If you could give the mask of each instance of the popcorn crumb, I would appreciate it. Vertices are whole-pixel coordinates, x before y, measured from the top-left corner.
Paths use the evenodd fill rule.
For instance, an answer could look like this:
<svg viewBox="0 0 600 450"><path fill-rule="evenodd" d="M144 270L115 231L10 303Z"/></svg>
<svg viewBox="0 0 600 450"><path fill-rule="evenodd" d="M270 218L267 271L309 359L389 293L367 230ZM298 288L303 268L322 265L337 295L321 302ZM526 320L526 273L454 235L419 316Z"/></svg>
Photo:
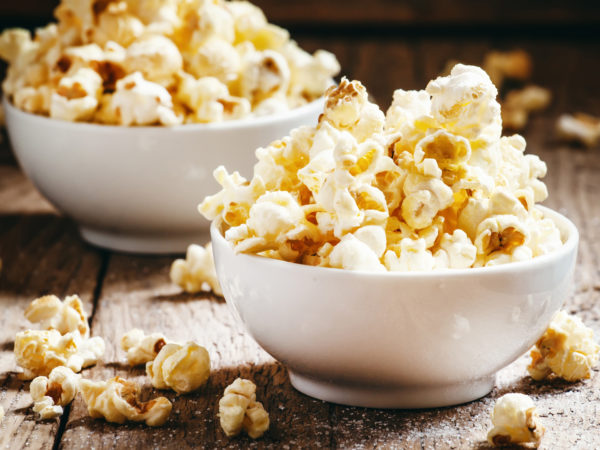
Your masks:
<svg viewBox="0 0 600 450"><path fill-rule="evenodd" d="M85 314L81 300L77 295L69 296L62 301L57 297L53 295L48 295L34 300L28 307L25 312L25 316L30 322L39 324L42 329L51 330L53 329L62 334L78 331L81 336L85 338L89 337L89 328L87 315Z"/></svg>
<svg viewBox="0 0 600 450"><path fill-rule="evenodd" d="M217 276L215 269L211 242L204 247L194 244L192 244L187 248L186 259L177 259L172 263L170 271L170 277L173 283L178 285L187 292L192 293L196 293L202 291L205 282L216 295L223 295Z"/></svg>
<svg viewBox="0 0 600 450"><path fill-rule="evenodd" d="M588 147L594 147L600 140L600 118L581 113L577 113L573 115L564 114L560 116L556 124L557 135L562 139L568 141L578 142Z"/></svg>
<svg viewBox="0 0 600 450"><path fill-rule="evenodd" d="M37 377L30 383L30 393L34 403L33 410L38 413L41 419L50 419L62 415L64 406L68 405L74 398L78 391L79 381L80 377L67 367L59 366L51 371L48 377L43 376Z"/></svg>
<svg viewBox="0 0 600 450"><path fill-rule="evenodd" d="M493 427L488 433L488 440L491 445L498 446L531 444L537 449L546 430L540 421L533 402L527 395L516 393L509 393L499 398L495 404L491 416Z"/></svg>
<svg viewBox="0 0 600 450"><path fill-rule="evenodd" d="M105 381L96 381L81 379L79 387L80 391L89 413L92 418L103 418L107 421L121 424L127 421L144 422L149 426L162 426L167 420L172 408L171 402L164 397L158 397L146 402L139 402L140 388L138 384L118 377Z"/></svg>
<svg viewBox="0 0 600 450"><path fill-rule="evenodd" d="M595 342L593 330L585 326L580 318L568 314L564 311L559 311L554 316L548 328L536 343L531 352L532 361L528 368L531 377L536 380L541 380L553 374L568 381L573 382L591 377L593 367L597 364L600 354L600 346Z"/></svg>
<svg viewBox="0 0 600 450"><path fill-rule="evenodd" d="M96 364L99 358L104 354L105 344L101 337L84 338L77 332L72 332L62 335L56 330L28 330L17 333L15 339L14 352L17 364L24 370L23 379L32 379L38 376L48 376L53 369L60 366L65 366L77 373L86 367Z"/></svg>
<svg viewBox="0 0 600 450"><path fill-rule="evenodd" d="M256 386L252 381L240 378L238 378L225 389L223 397L219 400L219 417L221 426L226 435L230 437L239 434L242 429L252 438L256 439L262 436L269 427L270 423L268 414L261 403L256 401Z"/></svg>
<svg viewBox="0 0 600 450"><path fill-rule="evenodd" d="M380 271L421 271L490 266L530 259L555 250L562 245L559 229L534 206L549 195L541 179L546 173L546 166L537 156L525 154L526 141L520 136L501 137L502 123L496 88L482 69L458 64L448 76L431 81L423 91L396 91L386 115L368 100L368 93L360 82L345 79L327 91L324 110L317 125L301 127L266 147L257 149L253 178L247 181L236 172L229 174L223 166L213 173L222 188L217 194L206 197L199 206L199 210L208 220L222 220L225 238L236 251L298 263L351 270Z"/></svg>
<svg viewBox="0 0 600 450"><path fill-rule="evenodd" d="M167 342L165 337L159 333L154 333L146 336L143 331L139 329L133 329L122 336L120 344L122 349L127 352L127 357L129 364L133 366L147 363L148 362L154 360L162 348Z"/></svg>
<svg viewBox="0 0 600 450"><path fill-rule="evenodd" d="M207 350L203 347L192 342L189 342L183 346L175 343L169 343L163 346L158 354L153 361L148 362L146 366L146 371L151 380L153 387L160 389L171 389L181 394L193 391L205 384L210 374L210 359Z"/></svg>

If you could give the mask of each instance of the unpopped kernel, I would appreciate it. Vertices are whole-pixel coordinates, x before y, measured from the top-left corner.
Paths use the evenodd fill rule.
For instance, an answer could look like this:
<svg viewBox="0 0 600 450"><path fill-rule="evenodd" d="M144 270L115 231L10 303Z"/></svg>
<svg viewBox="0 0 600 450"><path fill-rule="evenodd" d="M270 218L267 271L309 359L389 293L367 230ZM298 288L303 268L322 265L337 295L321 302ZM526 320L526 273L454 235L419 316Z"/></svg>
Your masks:
<svg viewBox="0 0 600 450"><path fill-rule="evenodd" d="M169 2L105 1L99 2L62 0L54 12L58 22L36 30L33 36L25 29L8 29L0 35L0 57L10 64L2 90L15 106L26 111L68 121L88 121L119 125L168 125L215 122L276 113L298 107L322 96L341 68L333 54L320 49L312 55L304 51L292 40L286 30L269 23L259 8L245 1L174 0Z"/></svg>
<svg viewBox="0 0 600 450"><path fill-rule="evenodd" d="M192 293L201 292L205 284L209 286L216 295L222 295L221 288L216 273L214 263L211 242L204 247L196 244L192 244L188 247L185 259L178 259L173 262L170 271L170 277L173 283L177 284L187 292Z"/></svg>
<svg viewBox="0 0 600 450"><path fill-rule="evenodd" d="M592 328L585 326L580 318L568 314L564 311L559 311L554 316L548 328L540 338L531 352L532 361L528 368L531 377L536 380L541 380L553 374L568 381L575 381L590 378L592 373L592 369L598 362L600 355L600 346L595 342Z"/></svg>
<svg viewBox="0 0 600 450"><path fill-rule="evenodd" d="M243 429L251 438L256 439L263 435L269 427L270 423L268 414L261 403L256 401L256 386L252 381L244 379L238 378L225 389L223 397L219 400L219 416L221 427L227 436L234 436L240 433Z"/></svg>
<svg viewBox="0 0 600 450"><path fill-rule="evenodd" d="M146 366L146 371L151 380L153 387L160 389L172 389L178 393L187 393L197 389L206 383L210 374L210 359L207 350L203 347L193 342L189 342L183 346L175 343L170 343L163 346L158 354L153 361L148 362Z"/></svg>
<svg viewBox="0 0 600 450"><path fill-rule="evenodd" d="M537 448L540 443L545 431L537 413L533 401L527 395L516 393L509 393L499 398L495 404L491 416L493 427L488 433L488 440L490 444L497 446L504 446L513 444L532 444Z"/></svg>
<svg viewBox="0 0 600 450"><path fill-rule="evenodd" d="M78 391L80 377L69 368L62 366L58 366L51 371L48 377L43 376L37 377L30 383L30 394L34 403L33 410L38 413L41 419L50 419L62 415L64 406L68 405L74 398Z"/></svg>
<svg viewBox="0 0 600 450"><path fill-rule="evenodd" d="M222 189L219 193L205 198L198 209L209 220L220 218L226 238L237 252L250 253L305 264L377 272L479 267L526 260L554 251L562 245L559 229L535 206L549 194L540 178L546 174L546 165L536 156L523 153L527 144L521 136L501 137L502 123L500 106L496 100L497 91L484 71L476 67L458 64L449 75L430 82L425 91L396 91L386 116L369 100L366 89L357 81L342 80L338 86L328 89L324 111L316 127L302 127L255 153L258 159L251 181L220 166L214 174Z"/></svg>
<svg viewBox="0 0 600 450"><path fill-rule="evenodd" d="M105 381L95 381L82 379L79 386L80 392L92 418L103 418L107 421L121 424L127 421L144 422L149 426L162 426L167 420L172 408L171 402L166 397L158 397L146 402L139 402L140 388L138 384L118 377Z"/></svg>

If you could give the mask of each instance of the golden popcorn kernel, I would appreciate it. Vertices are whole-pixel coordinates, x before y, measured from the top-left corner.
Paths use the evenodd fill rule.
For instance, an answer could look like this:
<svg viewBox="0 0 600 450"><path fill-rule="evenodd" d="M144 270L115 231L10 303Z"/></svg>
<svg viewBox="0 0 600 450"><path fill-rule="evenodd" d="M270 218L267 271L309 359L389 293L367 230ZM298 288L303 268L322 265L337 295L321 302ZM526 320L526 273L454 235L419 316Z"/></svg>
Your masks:
<svg viewBox="0 0 600 450"><path fill-rule="evenodd" d="M224 217L225 222L230 226L234 227L243 224L248 218L248 208L244 205L240 205L234 202L233 202L228 205L227 210Z"/></svg>
<svg viewBox="0 0 600 450"><path fill-rule="evenodd" d="M370 166L373 161L374 157L376 153L376 149L371 149L358 159L354 166L349 169L350 175L356 176L366 171Z"/></svg>
<svg viewBox="0 0 600 450"><path fill-rule="evenodd" d="M431 158L436 160L441 167L452 165L468 156L470 151L467 143L463 141L453 142L445 135L440 135L438 138L427 144L424 147L425 158Z"/></svg>
<svg viewBox="0 0 600 450"><path fill-rule="evenodd" d="M512 253L512 250L525 242L525 236L513 227L509 227L499 232L492 232L487 239L487 244L484 243L484 247L488 255L496 251L501 251L507 253Z"/></svg>

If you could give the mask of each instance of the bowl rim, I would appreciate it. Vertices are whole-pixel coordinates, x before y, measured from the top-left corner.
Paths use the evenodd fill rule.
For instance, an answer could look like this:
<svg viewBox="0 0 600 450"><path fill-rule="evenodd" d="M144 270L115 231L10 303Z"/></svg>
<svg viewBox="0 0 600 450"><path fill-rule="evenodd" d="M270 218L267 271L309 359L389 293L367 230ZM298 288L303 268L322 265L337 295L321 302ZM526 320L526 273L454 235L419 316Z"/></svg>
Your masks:
<svg viewBox="0 0 600 450"><path fill-rule="evenodd" d="M559 228L564 243L560 248L550 253L537 256L529 260L513 262L491 266L460 269L440 269L428 271L382 272L374 272L362 270L350 270L338 268L305 265L251 254L234 253L234 257L247 258L249 263L262 264L270 267L282 269L294 266L297 271L303 272L308 275L355 276L363 277L367 276L374 277L408 279L424 279L431 278L437 281L441 278L464 277L471 277L479 275L510 274L527 270L540 266L553 264L577 250L579 239L579 233L573 222L565 216L554 210L540 205L534 206L543 213L545 218L550 218ZM222 232L222 219L219 217L212 221L210 228L211 240L218 240L218 246L226 246L230 251L234 251L230 244L225 238ZM562 236L564 231L567 236Z"/></svg>
<svg viewBox="0 0 600 450"><path fill-rule="evenodd" d="M80 130L86 129L99 131L104 130L112 132L131 132L141 130L145 132L163 132L167 130L172 132L191 131L224 131L259 128L265 125L279 124L288 120L293 120L317 109L322 112L326 97L322 96L304 105L278 113L261 116L256 116L219 122L207 123L182 124L170 126L160 125L114 125L91 122L82 122L62 120L39 114L28 112L16 107L5 94L2 98L2 104L6 112L7 117L11 115L40 123L50 123L68 129L76 128Z"/></svg>

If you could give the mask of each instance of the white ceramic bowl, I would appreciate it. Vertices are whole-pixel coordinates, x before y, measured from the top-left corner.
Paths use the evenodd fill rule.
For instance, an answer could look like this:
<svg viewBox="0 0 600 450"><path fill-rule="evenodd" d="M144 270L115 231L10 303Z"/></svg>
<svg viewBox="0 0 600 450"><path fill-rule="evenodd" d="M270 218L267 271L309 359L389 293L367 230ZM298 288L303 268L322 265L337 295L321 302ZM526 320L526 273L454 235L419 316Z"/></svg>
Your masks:
<svg viewBox="0 0 600 450"><path fill-rule="evenodd" d="M245 254L236 254L223 236L218 221L213 222L211 233L217 272L225 297L256 341L269 353L288 367L292 384L301 392L326 401L357 406L395 408L414 408L435 407L463 403L486 395L493 388L496 372L516 359L533 345L570 292L577 251L578 231L566 217L546 208L541 208L545 216L553 220L560 230L564 244L558 251L531 260L492 267L415 273L373 273L307 266Z"/></svg>
<svg viewBox="0 0 600 450"><path fill-rule="evenodd" d="M288 134L291 128L315 123L323 109L323 98L304 106L275 116L246 119L222 123L185 125L173 127L123 127L61 121L23 112L4 100L9 137L20 165L39 190L61 211L77 221L83 238L98 246L124 251L150 253L181 252L209 228L209 223L198 214L197 206L206 195L214 194L220 189L211 174L218 165L237 168L243 176L250 177L256 160L255 149Z"/></svg>

